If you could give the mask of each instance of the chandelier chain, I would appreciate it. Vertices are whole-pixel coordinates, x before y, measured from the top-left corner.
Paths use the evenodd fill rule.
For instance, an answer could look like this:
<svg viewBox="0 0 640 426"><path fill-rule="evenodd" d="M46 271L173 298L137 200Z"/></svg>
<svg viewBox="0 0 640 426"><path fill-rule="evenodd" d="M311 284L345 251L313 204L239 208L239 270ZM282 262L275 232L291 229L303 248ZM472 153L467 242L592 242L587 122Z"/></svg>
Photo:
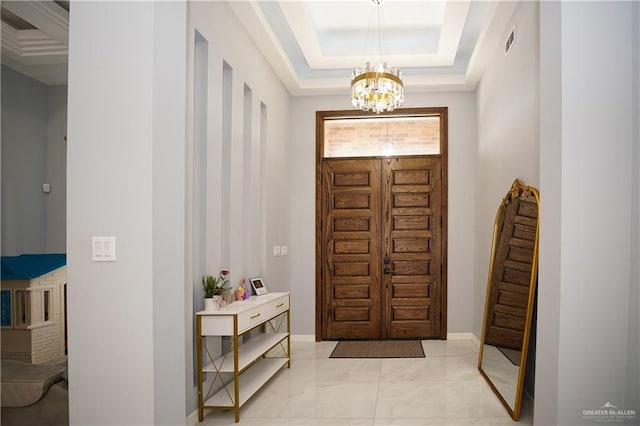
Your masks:
<svg viewBox="0 0 640 426"><path fill-rule="evenodd" d="M366 61L364 67L354 69L351 82L351 96L353 106L364 111L372 111L376 113L380 113L384 111L392 111L396 108L401 107L404 99L404 89L399 68L392 68L384 61L383 52L382 21L382 0L372 0L372 4L377 8L377 18L379 63L376 65Z"/></svg>

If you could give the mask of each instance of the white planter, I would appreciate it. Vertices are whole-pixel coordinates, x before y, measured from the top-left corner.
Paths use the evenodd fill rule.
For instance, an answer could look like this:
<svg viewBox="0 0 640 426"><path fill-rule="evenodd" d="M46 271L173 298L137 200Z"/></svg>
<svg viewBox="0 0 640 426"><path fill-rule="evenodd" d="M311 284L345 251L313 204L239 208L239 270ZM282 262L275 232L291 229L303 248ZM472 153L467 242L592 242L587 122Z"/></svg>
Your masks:
<svg viewBox="0 0 640 426"><path fill-rule="evenodd" d="M220 309L220 296L216 295L211 298L204 298L204 310L207 311L216 311Z"/></svg>

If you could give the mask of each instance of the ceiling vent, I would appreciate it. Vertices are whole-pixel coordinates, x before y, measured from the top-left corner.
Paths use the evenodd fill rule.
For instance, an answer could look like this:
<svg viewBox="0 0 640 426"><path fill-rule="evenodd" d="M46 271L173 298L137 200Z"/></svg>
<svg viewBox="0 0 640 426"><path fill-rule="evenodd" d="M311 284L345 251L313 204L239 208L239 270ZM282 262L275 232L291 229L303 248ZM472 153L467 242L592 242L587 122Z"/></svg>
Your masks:
<svg viewBox="0 0 640 426"><path fill-rule="evenodd" d="M508 54L516 39L516 29L515 25L514 25L507 38L505 44L505 55Z"/></svg>

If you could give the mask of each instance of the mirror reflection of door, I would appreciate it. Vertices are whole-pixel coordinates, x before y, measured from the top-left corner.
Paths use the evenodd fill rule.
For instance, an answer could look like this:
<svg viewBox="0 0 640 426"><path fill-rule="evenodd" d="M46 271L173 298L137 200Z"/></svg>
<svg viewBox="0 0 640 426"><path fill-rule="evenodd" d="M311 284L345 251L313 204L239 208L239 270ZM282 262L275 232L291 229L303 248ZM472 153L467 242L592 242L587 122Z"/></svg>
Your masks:
<svg viewBox="0 0 640 426"><path fill-rule="evenodd" d="M526 353L531 325L537 270L538 230L538 214L539 196L536 189L522 184L516 180L502 202L496 215L488 282L482 342L479 358L479 369L515 420L519 419L526 362Z"/></svg>
<svg viewBox="0 0 640 426"><path fill-rule="evenodd" d="M392 157L370 156L359 158L323 158L320 165L319 253L320 333L321 339L371 339L440 338L446 335L446 322L442 321L446 310L446 276L444 269L446 250L446 213L443 209L443 157L441 151L436 155L407 155Z"/></svg>
<svg viewBox="0 0 640 426"><path fill-rule="evenodd" d="M532 266L534 262L534 248L536 236L537 206L533 197L517 197L505 205L503 212L497 220L498 233L496 239L501 243L496 246L494 258L490 298L488 306L487 326L485 343L520 353L522 348L526 316L528 305L532 272Z"/></svg>

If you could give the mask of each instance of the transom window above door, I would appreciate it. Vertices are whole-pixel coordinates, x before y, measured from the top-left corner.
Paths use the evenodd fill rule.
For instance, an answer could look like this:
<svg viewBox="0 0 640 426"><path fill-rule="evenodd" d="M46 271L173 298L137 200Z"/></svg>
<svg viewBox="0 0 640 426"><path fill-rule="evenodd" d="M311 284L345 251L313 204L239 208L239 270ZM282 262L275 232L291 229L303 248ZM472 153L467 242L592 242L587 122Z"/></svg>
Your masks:
<svg viewBox="0 0 640 426"><path fill-rule="evenodd" d="M437 155L441 153L440 145L441 133L440 115L431 115L415 116L393 116L365 118L360 117L328 119L324 120L324 158L360 157L423 155Z"/></svg>

